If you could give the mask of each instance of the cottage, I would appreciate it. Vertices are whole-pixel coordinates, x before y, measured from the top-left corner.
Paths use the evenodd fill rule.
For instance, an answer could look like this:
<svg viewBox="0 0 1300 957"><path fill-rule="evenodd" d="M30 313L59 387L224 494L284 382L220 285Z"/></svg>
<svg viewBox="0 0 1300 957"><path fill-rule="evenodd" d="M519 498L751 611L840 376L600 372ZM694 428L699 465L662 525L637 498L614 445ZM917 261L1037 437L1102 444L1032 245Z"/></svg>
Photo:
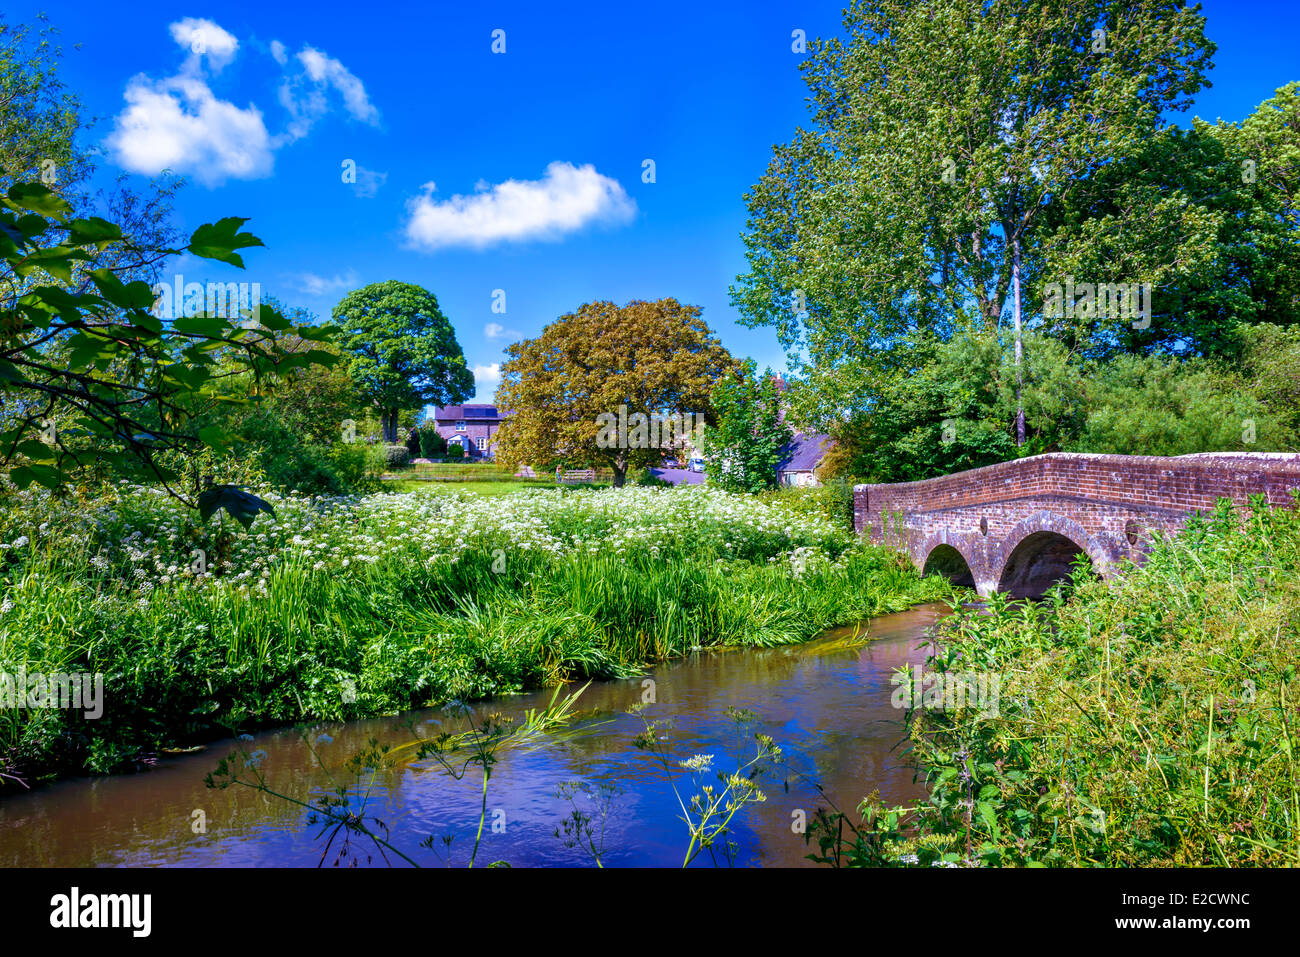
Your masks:
<svg viewBox="0 0 1300 957"><path fill-rule="evenodd" d="M449 449L453 444L461 445L467 458L492 460L496 446L496 433L510 413L499 413L495 406L484 404L469 404L435 408L427 421L431 421L436 431L448 444Z"/></svg>
<svg viewBox="0 0 1300 957"><path fill-rule="evenodd" d="M796 432L782 450L782 457L777 466L778 483L784 486L815 486L821 484L815 474L824 457L834 444L834 440L829 436L821 434Z"/></svg>

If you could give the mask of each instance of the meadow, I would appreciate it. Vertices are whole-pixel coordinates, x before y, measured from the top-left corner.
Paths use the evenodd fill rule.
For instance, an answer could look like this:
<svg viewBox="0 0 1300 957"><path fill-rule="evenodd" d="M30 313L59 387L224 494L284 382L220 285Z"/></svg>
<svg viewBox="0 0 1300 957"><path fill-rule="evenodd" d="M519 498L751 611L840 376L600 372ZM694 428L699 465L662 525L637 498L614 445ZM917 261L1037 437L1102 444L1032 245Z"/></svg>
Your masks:
<svg viewBox="0 0 1300 957"><path fill-rule="evenodd" d="M35 708L0 710L0 771L25 777L123 770L232 729L387 714L453 699L474 699L585 679L635 676L644 664L705 648L763 646L804 641L828 627L952 595L952 587L940 579L922 579L897 555L862 544L816 497L732 495L709 488L523 489L493 496L437 486L406 493L324 497L264 492L276 512L259 514L247 531L220 512L206 523L159 489L121 484L102 490L79 489L63 494L7 488L0 526L0 673L98 673L104 676L104 715L91 721L74 711Z"/></svg>

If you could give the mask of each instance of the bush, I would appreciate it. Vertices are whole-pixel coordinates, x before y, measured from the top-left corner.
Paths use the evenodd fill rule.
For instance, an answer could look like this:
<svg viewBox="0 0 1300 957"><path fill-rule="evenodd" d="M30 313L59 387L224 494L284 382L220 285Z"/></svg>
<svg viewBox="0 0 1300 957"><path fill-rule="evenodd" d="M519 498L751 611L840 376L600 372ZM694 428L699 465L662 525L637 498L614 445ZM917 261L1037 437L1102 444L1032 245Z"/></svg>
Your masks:
<svg viewBox="0 0 1300 957"><path fill-rule="evenodd" d="M411 457L410 453L407 447L403 445L392 445L384 447L385 463L388 468L403 468L409 465Z"/></svg>
<svg viewBox="0 0 1300 957"><path fill-rule="evenodd" d="M448 446L445 457L449 460L456 461L465 458L465 452L463 447L458 444L453 444Z"/></svg>
<svg viewBox="0 0 1300 957"><path fill-rule="evenodd" d="M763 494L764 498L781 502L799 514L829 520L838 528L851 531L853 527L853 485L847 478L835 478L820 486L784 487Z"/></svg>
<svg viewBox="0 0 1300 957"><path fill-rule="evenodd" d="M330 448L329 455L332 461L334 471L345 491L363 493L375 491L378 487L378 475L382 470L383 464L375 447L361 441L351 443L337 443Z"/></svg>
<svg viewBox="0 0 1300 957"><path fill-rule="evenodd" d="M673 483L670 482L653 475L650 469L642 469L636 472L632 484L643 487L672 487Z"/></svg>
<svg viewBox="0 0 1300 957"><path fill-rule="evenodd" d="M444 455L447 450L447 442L433 427L427 426L419 431L420 452L423 458L435 459Z"/></svg>

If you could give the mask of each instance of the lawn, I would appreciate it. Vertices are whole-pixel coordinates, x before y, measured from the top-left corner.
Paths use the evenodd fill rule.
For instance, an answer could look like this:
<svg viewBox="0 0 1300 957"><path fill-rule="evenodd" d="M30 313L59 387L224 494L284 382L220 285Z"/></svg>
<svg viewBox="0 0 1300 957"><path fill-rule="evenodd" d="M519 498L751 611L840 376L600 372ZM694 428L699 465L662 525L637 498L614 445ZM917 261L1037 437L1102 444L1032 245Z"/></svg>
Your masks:
<svg viewBox="0 0 1300 957"><path fill-rule="evenodd" d="M480 496L496 496L507 495L527 489L538 488L556 489L555 481L518 479L505 479L501 480L479 479L464 481L439 479L435 480L419 479L385 479L383 487L387 492L404 493L416 492L434 485L440 488L453 489Z"/></svg>

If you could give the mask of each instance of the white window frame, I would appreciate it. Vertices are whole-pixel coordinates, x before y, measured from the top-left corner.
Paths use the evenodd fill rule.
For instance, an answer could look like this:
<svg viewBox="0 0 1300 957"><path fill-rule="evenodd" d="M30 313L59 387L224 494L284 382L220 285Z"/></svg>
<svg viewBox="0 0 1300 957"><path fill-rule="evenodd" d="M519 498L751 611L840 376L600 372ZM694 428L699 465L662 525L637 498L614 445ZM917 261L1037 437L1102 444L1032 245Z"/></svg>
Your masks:
<svg viewBox="0 0 1300 957"><path fill-rule="evenodd" d="M460 420L456 422L456 431L462 433L467 431L467 424L465 420Z"/></svg>
<svg viewBox="0 0 1300 957"><path fill-rule="evenodd" d="M485 451L487 447L487 441L488 441L486 437L479 437L476 439L477 449L480 451Z"/></svg>

